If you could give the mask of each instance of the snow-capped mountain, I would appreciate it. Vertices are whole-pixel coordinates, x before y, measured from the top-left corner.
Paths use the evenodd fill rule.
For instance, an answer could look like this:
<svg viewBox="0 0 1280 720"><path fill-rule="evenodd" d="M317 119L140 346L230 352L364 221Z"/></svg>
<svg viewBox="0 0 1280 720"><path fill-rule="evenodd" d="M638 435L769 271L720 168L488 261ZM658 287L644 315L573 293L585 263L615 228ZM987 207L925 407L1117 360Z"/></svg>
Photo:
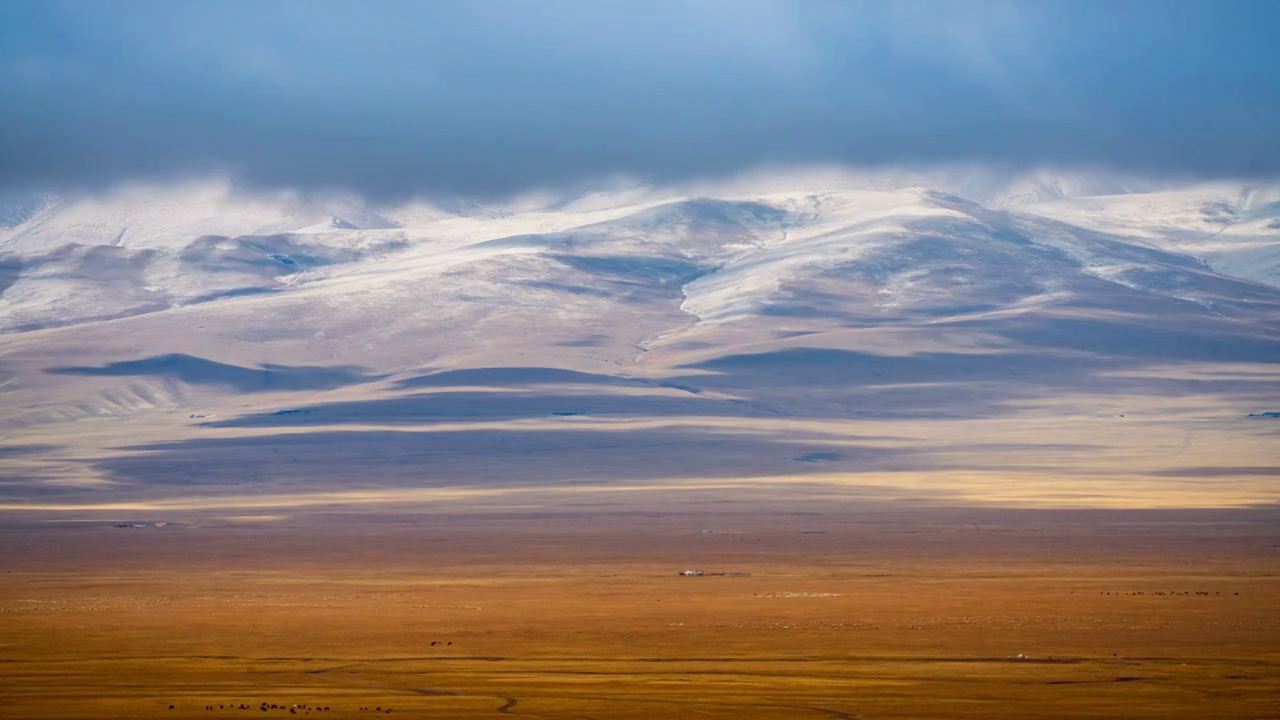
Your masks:
<svg viewBox="0 0 1280 720"><path fill-rule="evenodd" d="M379 207L346 193L310 198L295 192L245 192L222 180L159 188L127 187L102 196L28 199L6 215L23 219L0 231L0 331L64 326L264 293L292 292L334 298L365 282L376 296L384 282L466 277L472 293L510 294L512 285L537 298L558 285L598 293L675 292L684 311L705 320L756 313L817 310L804 303L841 306L873 323L915 307L995 309L1059 294L1083 277L1222 310L1233 299L1217 288L1224 277L1280 284L1280 185L1214 184L1121 194L1103 194L1154 183L1042 171L1002 179L990 172L827 171L746 177L717 186L653 188L619 182L611 192L531 196L499 204L442 207L424 201ZM255 302L293 304L295 298Z"/></svg>
<svg viewBox="0 0 1280 720"><path fill-rule="evenodd" d="M72 423L117 419L138 436L197 442L212 433L282 432L326 464L350 461L327 437L332 428L413 427L444 444L440 429L481 425L551 433L537 423L591 421L722 423L820 423L919 423L1057 413L1090 414L1110 402L1157 408L1184 397L1238 418L1280 400L1280 185L1249 182L1184 185L1046 171L1006 177L992 171L824 171L768 173L660 188L621 179L575 192L535 193L501 202L447 201L376 202L349 195L251 191L221 181L122 189L92 197L43 197L5 215L17 219L0 233L0 424L15 437L62 437ZM690 477L731 472L793 472L793 457L852 459L812 438L803 446L741 439L742 464L714 464L685 436L633 434L574 471L584 477L619 473L614 448L629 448L628 472ZM485 437L485 446L403 445L411 435L388 436L386 448L360 452L362 473L426 452L436 474L471 474L476 456L491 457L487 478L523 472L530 455L604 440L570 434ZM22 472L63 484L131 482L173 469L185 478L202 478L189 462L170 467L138 447L136 460L31 460ZM242 465L279 460L226 438ZM1015 447L1008 430L979 446ZM193 482L228 483L225 468ZM200 460L211 469L230 462L221 454ZM880 467L863 453L858 468ZM286 478L298 468L271 465Z"/></svg>

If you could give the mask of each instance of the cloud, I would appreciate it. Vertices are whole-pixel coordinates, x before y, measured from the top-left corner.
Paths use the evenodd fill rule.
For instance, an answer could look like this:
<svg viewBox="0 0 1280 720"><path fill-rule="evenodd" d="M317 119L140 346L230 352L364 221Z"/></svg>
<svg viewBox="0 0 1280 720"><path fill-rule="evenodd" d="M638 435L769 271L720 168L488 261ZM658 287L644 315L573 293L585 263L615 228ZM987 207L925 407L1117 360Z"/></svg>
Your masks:
<svg viewBox="0 0 1280 720"><path fill-rule="evenodd" d="M1280 8L1269 2L980 2L909 0L886 2L710 0L694 3L481 0L473 3L244 1L83 3L51 1L0 5L0 186L88 186L224 170L254 184L344 188L387 197L423 192L496 194L620 173L662 180L728 173L762 163L920 164L971 161L1015 165L1054 164L1105 165L1144 172L1242 176L1280 173L1280 46L1270 32L1280 22Z"/></svg>

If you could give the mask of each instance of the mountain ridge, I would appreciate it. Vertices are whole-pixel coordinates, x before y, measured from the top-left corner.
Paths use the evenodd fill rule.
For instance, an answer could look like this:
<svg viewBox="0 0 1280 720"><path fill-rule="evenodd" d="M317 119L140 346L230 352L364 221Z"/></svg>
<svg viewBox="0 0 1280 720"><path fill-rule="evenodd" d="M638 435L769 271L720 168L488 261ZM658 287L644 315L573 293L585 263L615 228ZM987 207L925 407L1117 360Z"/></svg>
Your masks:
<svg viewBox="0 0 1280 720"><path fill-rule="evenodd" d="M783 477L850 483L920 477L924 487L976 492L951 478L996 472L1012 495L1068 498L1085 488L1108 498L1135 482L1121 471L1179 473L1186 447L1199 448L1195 468L1225 461L1208 448L1228 443L1263 468L1273 429L1240 419L1280 404L1280 288L1274 283L1280 260L1272 186L1238 183L1125 185L1141 193L1066 196L1116 184L1044 173L1007 182L965 181L981 201L958 194L963 178L932 182L926 174L823 171L662 188L623 182L579 193L531 195L497 203L369 203L351 196L255 195L228 185L122 191L121 199L63 200L0 235L0 444L55 448L11 455L0 492L20 499L142 497L153 491L274 492L289 487L407 486ZM1144 439L1137 447L1097 422L1121 417ZM1238 497L1271 498L1263 484ZM1044 491L1014 486L1033 475Z"/></svg>

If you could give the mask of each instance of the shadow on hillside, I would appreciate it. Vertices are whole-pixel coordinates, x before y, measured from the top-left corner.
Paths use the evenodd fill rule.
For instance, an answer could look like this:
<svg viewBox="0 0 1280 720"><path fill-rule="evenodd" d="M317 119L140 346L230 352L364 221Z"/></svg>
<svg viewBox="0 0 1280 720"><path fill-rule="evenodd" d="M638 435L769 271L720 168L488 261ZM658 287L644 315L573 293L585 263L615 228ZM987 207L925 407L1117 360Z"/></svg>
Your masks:
<svg viewBox="0 0 1280 720"><path fill-rule="evenodd" d="M0 297L21 278L24 265L22 259L16 255L6 255L0 256Z"/></svg>
<svg viewBox="0 0 1280 720"><path fill-rule="evenodd" d="M1025 319L1002 319L997 323L966 323L967 327L985 327L1025 346L1073 350L1115 359L1114 365L1125 359L1173 362L1273 363L1280 361L1280 338L1259 336L1257 325L1240 325L1219 319L1199 318L1165 318L1161 323L1106 321L1090 318L1052 318L1036 317Z"/></svg>
<svg viewBox="0 0 1280 720"><path fill-rule="evenodd" d="M379 375L365 375L362 368L350 366L292 366L264 364L255 368L227 364L183 354L167 354L139 360L110 363L102 366L72 366L47 368L46 373L61 375L120 377L137 376L168 378L195 385L217 385L243 392L326 390L375 381L386 377Z"/></svg>
<svg viewBox="0 0 1280 720"><path fill-rule="evenodd" d="M686 366L690 370L710 371L714 374L690 375L673 379L709 390L744 394L757 403L768 405L791 398L786 407L801 407L796 398L813 400L817 407L829 407L844 397L850 413L931 413L939 417L971 417L994 416L1023 408L1026 402L1077 393L1098 394L1144 394L1170 396L1217 394L1232 398L1248 398L1265 391L1276 392L1280 387L1276 376L1247 377L1235 374L1223 379L1188 379L1142 373L1150 362L1166 358L1152 346L1148 357L1119 359L1081 353L1039 352L984 354L925 353L897 358L845 350L798 348L765 353L726 356ZM1177 335L1152 335L1176 342L1184 352L1170 354L1168 361L1191 357L1212 358L1233 357L1240 361L1268 362L1269 341L1229 340L1215 351L1209 339L1209 349L1185 343ZM1077 340L1080 345L1104 345L1106 340L1097 337ZM1139 332L1131 353L1147 348ZM802 397L796 393L806 388L817 392ZM1117 336L1120 353L1127 343Z"/></svg>
<svg viewBox="0 0 1280 720"><path fill-rule="evenodd" d="M499 391L465 391L404 395L377 399L307 405L293 410L242 416L205 423L211 427L288 427L353 423L390 424L417 424L459 422L489 422L541 418L578 416L601 417L760 417L774 415L766 409L741 400L701 398L695 395L640 395L562 392L506 392Z"/></svg>
<svg viewBox="0 0 1280 720"><path fill-rule="evenodd" d="M1264 397L1280 390L1276 377L1265 374L1182 378L1144 372L1152 362L1197 359L1264 361L1280 355L1270 340L1220 335L1196 344L1186 334L1164 329L1112 329L1104 333L1091 324L1091 334L1072 324L1039 323L1035 338L1050 346L1072 341L1080 347L1071 353L1052 350L1001 353L922 353L906 356L890 356L840 349L794 348L764 353L729 355L682 367L687 373L660 380L639 379L553 368L482 368L442 372L399 381L400 389L426 391L364 400L303 405L298 412L247 415L206 423L213 427L290 427L360 423L393 424L505 421L563 416L611 417L838 418L901 419L997 417L1020 411L1032 404L1076 394L1095 395L1220 396L1226 401ZM1088 353L1086 347L1113 349L1115 357ZM430 390L465 387L493 389L435 392ZM657 388L678 388L683 394L659 393Z"/></svg>
<svg viewBox="0 0 1280 720"><path fill-rule="evenodd" d="M655 384L647 381L611 375L545 367L492 367L443 371L398 381L396 385L403 389L471 386L512 386L562 384L579 384L625 386L650 386Z"/></svg>
<svg viewBox="0 0 1280 720"><path fill-rule="evenodd" d="M832 473L861 474L872 472L945 469L953 467L955 450L1002 454L1012 461L1019 453L1072 450L1089 451L1088 446L1021 444L997 444L963 448L945 445L918 448L886 447L874 437L774 436L712 428L593 429L564 428L529 430L495 429L432 431L317 430L297 433L200 439L117 448L123 453L92 461L97 469L115 480L159 486L249 486L355 490L376 487L506 487L530 484L553 485L600 484L688 479L723 479Z"/></svg>
<svg viewBox="0 0 1280 720"><path fill-rule="evenodd" d="M63 446L48 444L23 444L19 445L0 445L0 459L29 456L42 454L62 449Z"/></svg>

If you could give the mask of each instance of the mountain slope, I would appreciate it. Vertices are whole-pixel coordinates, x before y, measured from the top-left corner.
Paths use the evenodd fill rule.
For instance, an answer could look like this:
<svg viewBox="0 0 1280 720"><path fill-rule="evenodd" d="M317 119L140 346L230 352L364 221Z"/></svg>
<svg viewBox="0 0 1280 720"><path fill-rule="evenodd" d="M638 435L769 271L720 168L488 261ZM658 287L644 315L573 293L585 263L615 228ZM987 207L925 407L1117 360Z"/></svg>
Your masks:
<svg viewBox="0 0 1280 720"><path fill-rule="evenodd" d="M175 494L194 481L209 489L349 486L355 474L375 488L465 483L557 482L553 468L584 482L679 478L927 472L935 489L943 473L987 468L992 456L1011 458L1001 468L1046 468L1086 484L1119 466L1150 472L1170 461L1161 440L1138 454L1075 423L1109 413L1149 417L1128 427L1165 438L1161 417L1218 418L1196 432L1228 432L1222 424L1280 403L1280 297L1274 187L1217 184L1094 196L1075 193L1155 186L1103 177L822 171L670 189L627 184L581 194L528 196L497 204L413 202L384 207L355 198L245 193L225 184L127 190L102 198L57 198L0 235L0 424L13 442L54 449L13 455L6 492L24 502L85 492L143 497L158 484ZM1271 426L1253 424L1238 452L1264 452ZM77 442L59 441L74 422ZM1033 441L1018 423L1042 429Z"/></svg>

